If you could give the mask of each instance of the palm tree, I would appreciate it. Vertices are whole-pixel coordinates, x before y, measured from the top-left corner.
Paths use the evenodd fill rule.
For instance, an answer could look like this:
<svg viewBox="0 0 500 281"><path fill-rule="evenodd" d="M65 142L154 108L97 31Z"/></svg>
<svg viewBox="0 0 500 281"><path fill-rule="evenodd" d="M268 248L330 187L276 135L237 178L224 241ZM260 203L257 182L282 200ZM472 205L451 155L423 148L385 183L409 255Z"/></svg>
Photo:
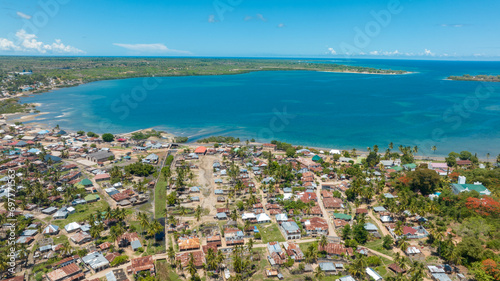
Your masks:
<svg viewBox="0 0 500 281"><path fill-rule="evenodd" d="M73 251L73 250L69 242L70 241L66 241L62 244L61 251L61 252L63 256L67 256L71 254Z"/></svg>
<svg viewBox="0 0 500 281"><path fill-rule="evenodd" d="M151 224L150 222L147 232L147 234L152 237L159 233L161 233L163 229L163 227L159 222L158 220L153 220Z"/></svg>
<svg viewBox="0 0 500 281"><path fill-rule="evenodd" d="M191 276L194 276L197 271L194 261L194 257L192 253L189 254L190 259L187 266L187 269Z"/></svg>
<svg viewBox="0 0 500 281"><path fill-rule="evenodd" d="M251 254L252 252L254 243L253 239L249 239L249 241L247 243L247 249Z"/></svg>
<svg viewBox="0 0 500 281"><path fill-rule="evenodd" d="M149 228L149 219L146 213L139 212L138 216L142 230L144 231L144 230Z"/></svg>
<svg viewBox="0 0 500 281"><path fill-rule="evenodd" d="M390 142L388 147L391 151L392 150L394 146L393 143L394 142Z"/></svg>
<svg viewBox="0 0 500 281"><path fill-rule="evenodd" d="M198 205L195 211L195 216L197 221L199 222L201 217L202 211L202 209L200 205Z"/></svg>
<svg viewBox="0 0 500 281"><path fill-rule="evenodd" d="M327 239L325 235L322 235L319 241L319 245L324 248L325 247L326 247L328 243Z"/></svg>
<svg viewBox="0 0 500 281"><path fill-rule="evenodd" d="M398 244L401 250L404 252L408 249L409 245L409 241L408 243L407 238L408 237L404 236L398 241Z"/></svg>
<svg viewBox="0 0 500 281"><path fill-rule="evenodd" d="M432 146L431 149L433 152L434 154L437 149L437 147L436 146Z"/></svg>
<svg viewBox="0 0 500 281"><path fill-rule="evenodd" d="M349 273L354 276L359 277L361 277L365 275L365 268L367 267L367 263L364 257L362 256L356 256L350 265L348 269Z"/></svg>
<svg viewBox="0 0 500 281"><path fill-rule="evenodd" d="M322 270L320 266L319 266L315 269L314 274L314 278L315 276L316 280L320 280L325 276L325 272Z"/></svg>

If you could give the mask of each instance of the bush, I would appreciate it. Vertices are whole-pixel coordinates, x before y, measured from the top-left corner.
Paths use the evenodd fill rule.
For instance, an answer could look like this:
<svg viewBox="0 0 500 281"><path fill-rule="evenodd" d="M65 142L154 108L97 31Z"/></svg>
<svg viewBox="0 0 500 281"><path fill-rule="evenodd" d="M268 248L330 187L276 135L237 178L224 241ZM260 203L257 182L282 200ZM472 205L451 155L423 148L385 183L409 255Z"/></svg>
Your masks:
<svg viewBox="0 0 500 281"><path fill-rule="evenodd" d="M261 234L259 233L255 233L254 236L255 239L261 239Z"/></svg>
<svg viewBox="0 0 500 281"><path fill-rule="evenodd" d="M116 257L110 264L112 267L120 265L127 262L128 260L128 256L124 255L123 255Z"/></svg>
<svg viewBox="0 0 500 281"><path fill-rule="evenodd" d="M379 266L381 263L381 259L377 256L369 256L366 260L367 264L370 266Z"/></svg>
<svg viewBox="0 0 500 281"><path fill-rule="evenodd" d="M106 133L102 135L102 137L103 141L107 142L111 142L115 139L114 138L113 134L109 133Z"/></svg>

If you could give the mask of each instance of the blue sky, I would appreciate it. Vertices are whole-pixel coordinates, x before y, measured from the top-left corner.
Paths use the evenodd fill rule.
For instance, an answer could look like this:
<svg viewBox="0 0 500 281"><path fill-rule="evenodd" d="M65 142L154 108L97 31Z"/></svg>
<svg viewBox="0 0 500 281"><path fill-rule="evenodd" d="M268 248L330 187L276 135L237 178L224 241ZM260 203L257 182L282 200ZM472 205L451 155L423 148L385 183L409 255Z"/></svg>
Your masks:
<svg viewBox="0 0 500 281"><path fill-rule="evenodd" d="M175 0L150 1L112 0L1 0L0 5L0 55L77 55L100 56L194 56L289 57L365 57L394 58L465 59L500 60L500 16L500 0L444 0L438 1L418 0L383 0L349 1L325 0L306 1L286 0L265 1L261 0Z"/></svg>

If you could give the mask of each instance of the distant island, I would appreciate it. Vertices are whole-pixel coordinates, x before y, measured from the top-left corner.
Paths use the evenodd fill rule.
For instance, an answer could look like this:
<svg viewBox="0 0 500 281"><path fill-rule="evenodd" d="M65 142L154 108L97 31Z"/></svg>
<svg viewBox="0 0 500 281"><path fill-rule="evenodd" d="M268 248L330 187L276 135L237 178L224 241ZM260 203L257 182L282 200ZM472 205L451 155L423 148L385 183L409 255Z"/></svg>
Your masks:
<svg viewBox="0 0 500 281"><path fill-rule="evenodd" d="M478 75L474 76L467 74L460 76L450 76L447 78L451 80L466 81L474 81L493 82L500 82L500 75L494 76L496 75Z"/></svg>

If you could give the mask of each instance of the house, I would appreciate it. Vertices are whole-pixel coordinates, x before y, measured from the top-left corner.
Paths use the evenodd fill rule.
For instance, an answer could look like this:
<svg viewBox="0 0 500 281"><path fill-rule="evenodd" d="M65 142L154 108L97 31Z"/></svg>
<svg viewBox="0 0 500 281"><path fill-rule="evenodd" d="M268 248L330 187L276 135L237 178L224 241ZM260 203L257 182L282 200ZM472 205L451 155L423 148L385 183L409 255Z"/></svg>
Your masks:
<svg viewBox="0 0 500 281"><path fill-rule="evenodd" d="M325 219L317 217L313 217L309 219L303 219L301 222L307 234L313 237L320 236L324 235L327 236L329 232L328 225L327 221Z"/></svg>
<svg viewBox="0 0 500 281"><path fill-rule="evenodd" d="M199 155L205 155L207 151L207 148L203 146L199 146L201 147L197 147L194 152L195 153Z"/></svg>
<svg viewBox="0 0 500 281"><path fill-rule="evenodd" d="M322 271L328 274L328 273L332 273L336 272L336 268L333 262L320 262L318 264Z"/></svg>
<svg viewBox="0 0 500 281"><path fill-rule="evenodd" d="M103 173L101 174L97 174L94 179L95 179L96 182L99 181L109 180L110 179L110 175L107 173Z"/></svg>
<svg viewBox="0 0 500 281"><path fill-rule="evenodd" d="M242 231L237 228L226 228L225 230L224 228L224 233L226 241L226 245L229 246L236 245L240 245L244 244L244 235L243 231Z"/></svg>
<svg viewBox="0 0 500 281"><path fill-rule="evenodd" d="M283 222L288 221L288 219L287 215L282 213L283 214L279 214L275 215L276 222L277 221L280 225Z"/></svg>
<svg viewBox="0 0 500 281"><path fill-rule="evenodd" d="M131 260L131 265L127 267L127 272L130 274L136 274L139 272L145 271L149 271L150 274L154 276L155 272L155 269L153 257L151 255L143 257L135 258Z"/></svg>
<svg viewBox="0 0 500 281"><path fill-rule="evenodd" d="M421 252L417 247L413 246L409 246L406 250L405 253L409 256L415 256L421 254Z"/></svg>
<svg viewBox="0 0 500 281"><path fill-rule="evenodd" d="M76 263L80 260L80 257L78 255L74 255L70 257L68 257L63 259L58 262L57 262L52 265L53 268L58 268L63 267L69 264Z"/></svg>
<svg viewBox="0 0 500 281"><path fill-rule="evenodd" d="M68 212L66 207L64 207L60 209L53 215L53 218L57 220L58 219L66 219L68 215Z"/></svg>
<svg viewBox="0 0 500 281"><path fill-rule="evenodd" d="M356 281L352 276L348 275L349 276L345 276L338 279L335 281Z"/></svg>
<svg viewBox="0 0 500 281"><path fill-rule="evenodd" d="M88 154L86 157L86 159L95 163L108 161L111 156L114 160L114 155L111 151L107 150L101 150L94 153Z"/></svg>
<svg viewBox="0 0 500 281"><path fill-rule="evenodd" d="M180 237L177 241L178 246L180 251L188 250L199 249L200 247L200 241L198 237Z"/></svg>
<svg viewBox="0 0 500 281"><path fill-rule="evenodd" d="M267 223L271 222L271 218L265 213L261 213L256 216L257 223Z"/></svg>
<svg viewBox="0 0 500 281"><path fill-rule="evenodd" d="M74 281L81 280L85 278L85 276L81 269L74 263L72 263L57 269L51 272L46 274L45 276L48 281Z"/></svg>
<svg viewBox="0 0 500 281"><path fill-rule="evenodd" d="M137 232L126 232L117 238L118 246L121 247L127 247L127 246L132 244L133 241L140 241L139 234L138 236Z"/></svg>
<svg viewBox="0 0 500 281"><path fill-rule="evenodd" d="M476 191L481 195L487 195L487 196L491 195L491 192L483 185L479 183L476 183L472 184L451 184L452 192L457 195L462 192L465 192Z"/></svg>
<svg viewBox="0 0 500 281"><path fill-rule="evenodd" d="M159 156L153 153L145 157L147 158L142 159L142 163L150 164L154 164L158 163L159 157Z"/></svg>
<svg viewBox="0 0 500 281"><path fill-rule="evenodd" d="M323 199L323 204L326 209L335 209L344 208L342 199L338 198L328 197L324 198Z"/></svg>
<svg viewBox="0 0 500 281"><path fill-rule="evenodd" d="M42 234L49 235L57 235L59 232L59 226L51 224L50 223L47 227L46 226L42 232Z"/></svg>
<svg viewBox="0 0 500 281"><path fill-rule="evenodd" d="M298 244L293 242L288 242L288 241L283 243L283 247L285 250L288 256L289 256L296 262L302 261L304 259L304 255Z"/></svg>
<svg viewBox="0 0 500 281"><path fill-rule="evenodd" d="M397 274L406 272L406 270L402 269L398 264L394 263L392 264L391 264L387 267L395 273Z"/></svg>
<svg viewBox="0 0 500 281"><path fill-rule="evenodd" d="M300 239L301 237L301 232L299 227L296 222L285 221L287 222L283 222L280 226L280 229L282 233L287 240L294 239Z"/></svg>
<svg viewBox="0 0 500 281"><path fill-rule="evenodd" d="M74 242L75 244L79 244L80 245L91 241L92 239L92 238L88 233L84 231L81 231L70 237L70 240Z"/></svg>
<svg viewBox="0 0 500 281"><path fill-rule="evenodd" d="M127 281L129 280L123 269L116 269L111 271L110 271L105 275L107 281Z"/></svg>
<svg viewBox="0 0 500 281"><path fill-rule="evenodd" d="M98 272L105 269L109 267L109 261L99 252L93 252L89 254L82 258L82 261L89 266L94 273Z"/></svg>
<svg viewBox="0 0 500 281"><path fill-rule="evenodd" d="M181 263L182 268L184 268L188 266L192 255L194 260L194 264L196 268L202 268L203 265L206 261L205 257L205 253L203 251L199 250L199 251L186 252L182 253L177 253L175 259Z"/></svg>
<svg viewBox="0 0 500 281"><path fill-rule="evenodd" d="M278 242L271 242L267 243L267 249L269 254L267 258L271 266L280 265L284 264L286 262L287 258L286 254L285 253L282 249Z"/></svg>
<svg viewBox="0 0 500 281"><path fill-rule="evenodd" d="M372 279L376 281L381 280L383 280L383 277L374 270L372 268L368 267L367 267L365 271L366 271L366 272Z"/></svg>
<svg viewBox="0 0 500 281"><path fill-rule="evenodd" d="M79 229L80 229L81 225L75 222L72 222L68 224L64 227L67 233L70 233L75 231Z"/></svg>
<svg viewBox="0 0 500 281"><path fill-rule="evenodd" d="M318 245L318 251L321 252L326 252L327 255L332 256L339 257L344 255L347 256L352 256L353 254L353 249L349 247L345 247L345 245L344 244L336 243L329 243L325 246Z"/></svg>

